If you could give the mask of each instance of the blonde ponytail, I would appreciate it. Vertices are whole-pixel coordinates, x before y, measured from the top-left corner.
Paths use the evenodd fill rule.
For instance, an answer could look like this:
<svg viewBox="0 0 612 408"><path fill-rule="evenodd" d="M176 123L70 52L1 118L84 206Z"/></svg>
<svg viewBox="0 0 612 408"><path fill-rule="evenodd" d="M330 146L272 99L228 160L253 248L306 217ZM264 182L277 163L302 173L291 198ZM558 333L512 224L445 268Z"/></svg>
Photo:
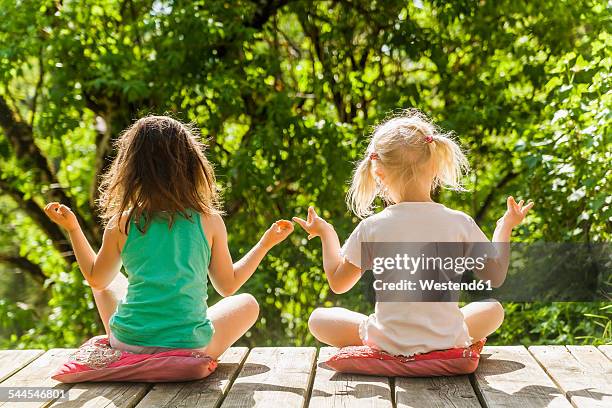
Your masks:
<svg viewBox="0 0 612 408"><path fill-rule="evenodd" d="M431 158L434 162L436 166L436 173L433 181L432 188L441 187L461 191L465 191L462 185L462 177L469 169L469 164L465 155L457 143L455 142L450 134L442 134L434 137L431 146Z"/></svg>
<svg viewBox="0 0 612 408"><path fill-rule="evenodd" d="M392 202L388 188L381 188L374 175L372 160L376 160L376 166L381 166L385 173L386 187L392 186L398 196L404 196L422 174L432 174L422 169L434 169L433 179L423 181L431 184L432 190L438 187L463 190L461 182L462 176L468 169L468 162L460 147L453 139L452 134L442 132L423 114L417 110L411 109L378 125L375 129L367 151L367 156L359 162L355 170L347 197L347 205L358 217L363 218L373 214L372 204L378 195L387 201Z"/></svg>
<svg viewBox="0 0 612 408"><path fill-rule="evenodd" d="M372 213L372 203L378 194L379 190L377 183L373 174L373 170L372 161L369 154L359 162L353 174L352 182L347 195L347 202L350 208L358 217L362 218L366 217Z"/></svg>

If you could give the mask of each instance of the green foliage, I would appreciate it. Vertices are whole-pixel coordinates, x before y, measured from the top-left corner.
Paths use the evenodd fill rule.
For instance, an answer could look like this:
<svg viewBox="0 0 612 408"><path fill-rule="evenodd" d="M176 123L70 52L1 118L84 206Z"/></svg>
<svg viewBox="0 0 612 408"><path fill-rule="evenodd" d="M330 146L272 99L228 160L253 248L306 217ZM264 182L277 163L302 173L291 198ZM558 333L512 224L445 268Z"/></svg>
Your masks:
<svg viewBox="0 0 612 408"><path fill-rule="evenodd" d="M514 303L505 305L506 318L503 325L503 329L496 332L492 339L495 344L521 344L525 345L542 344L610 344L612 337L610 330L610 320L612 316L610 309L610 304L594 303L577 303L565 302L563 303L542 303L524 304Z"/></svg>
<svg viewBox="0 0 612 408"><path fill-rule="evenodd" d="M179 119L195 122L209 142L208 156L215 164L224 195L231 249L235 258L244 254L274 219L302 214L313 203L335 226L341 238L347 237L358 221L345 209L344 197L353 162L362 156L371 127L395 109L417 107L431 115L442 127L454 130L471 159L470 193L440 192L439 201L473 215L486 232L491 233L508 194L531 198L537 203L529 222L515 233L518 241L610 242L612 228L610 122L610 56L609 10L604 2L511 1L451 2L360 1L319 2L279 1L128 1L105 0L60 2L0 0L0 258L5 260L0 269L7 284L0 298L0 345L15 347L74 345L101 329L90 294L66 250L65 237L36 217L47 199L70 200L91 240L99 245L100 233L94 202L98 177L113 154L112 142L133 119L149 112L174 114ZM370 313L371 301L361 286L342 296L331 295L322 273L320 247L298 232L272 252L243 290L253 293L262 305L261 320L243 341L247 344L313 344L305 323L315 306L341 305ZM507 304L506 323L492 341L503 343L610 342L610 308L597 303ZM14 278L16 270L28 275L23 279ZM10 260L28 260L26 267Z"/></svg>

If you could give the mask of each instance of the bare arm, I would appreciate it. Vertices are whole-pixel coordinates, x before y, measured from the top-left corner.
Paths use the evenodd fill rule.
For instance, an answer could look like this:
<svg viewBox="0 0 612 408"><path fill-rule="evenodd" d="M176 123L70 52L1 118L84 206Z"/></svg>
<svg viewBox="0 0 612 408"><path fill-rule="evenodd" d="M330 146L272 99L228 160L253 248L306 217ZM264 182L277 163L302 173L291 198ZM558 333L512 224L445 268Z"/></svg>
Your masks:
<svg viewBox="0 0 612 408"><path fill-rule="evenodd" d="M479 278L486 280L490 280L493 287L500 287L505 280L508 271L510 256L510 244L513 228L517 226L523 221L526 216L528 211L533 207L534 202L524 205L523 199L517 204L513 197L508 197L507 202L507 211L497 222L492 241L497 252L497 256L489 260L483 269L476 272Z"/></svg>
<svg viewBox="0 0 612 408"><path fill-rule="evenodd" d="M211 261L209 267L209 274L211 282L217 291L223 296L229 296L235 293L252 275L270 249L283 240L293 231L293 225L290 221L282 220L276 222L266 231L258 242L245 256L235 263L232 260L228 245L226 227L221 217L217 215L209 218L207 224L213 229L212 233L213 239L211 251Z"/></svg>
<svg viewBox="0 0 612 408"><path fill-rule="evenodd" d="M70 238L77 262L84 277L92 288L97 289L104 289L109 285L120 270L121 266L121 262L119 246L119 241L120 233L116 222L110 222L104 232L102 246L97 254L91 246L84 234L73 212L67 207L58 203L50 203L45 208L45 212L50 219L67 230Z"/></svg>
<svg viewBox="0 0 612 408"><path fill-rule="evenodd" d="M322 244L323 258L323 267L331 290L335 293L344 293L351 289L361 277L361 269L348 261L339 254L341 248L338 236L333 226L317 215L313 207L309 207L307 221L297 217L292 218L309 234L308 240L320 235Z"/></svg>

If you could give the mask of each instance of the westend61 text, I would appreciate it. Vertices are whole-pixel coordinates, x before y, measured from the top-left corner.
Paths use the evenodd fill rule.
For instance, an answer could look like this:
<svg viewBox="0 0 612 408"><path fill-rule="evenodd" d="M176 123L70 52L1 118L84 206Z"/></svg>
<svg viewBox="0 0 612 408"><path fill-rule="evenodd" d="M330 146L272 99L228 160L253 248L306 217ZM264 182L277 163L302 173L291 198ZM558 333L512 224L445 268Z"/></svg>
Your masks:
<svg viewBox="0 0 612 408"><path fill-rule="evenodd" d="M492 290L492 286L489 280L481 280L469 282L454 282L450 281L446 282L440 282L433 280L420 280L416 281L402 280L395 282L384 282L381 280L375 280L372 285L376 291L473 291Z"/></svg>

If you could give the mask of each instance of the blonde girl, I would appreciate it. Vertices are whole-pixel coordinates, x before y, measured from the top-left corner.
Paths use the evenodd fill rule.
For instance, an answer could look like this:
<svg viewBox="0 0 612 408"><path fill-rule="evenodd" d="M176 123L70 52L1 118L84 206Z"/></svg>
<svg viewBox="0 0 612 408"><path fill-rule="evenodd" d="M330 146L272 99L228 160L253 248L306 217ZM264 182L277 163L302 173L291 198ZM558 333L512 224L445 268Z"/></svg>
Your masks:
<svg viewBox="0 0 612 408"><path fill-rule="evenodd" d="M163 116L149 116L138 120L122 134L117 143L117 155L102 181L100 204L103 217L107 222L100 250L96 253L89 244L72 211L67 207L56 202L48 204L45 209L47 216L68 232L81 271L92 289L98 311L113 348L136 353L149 353L178 348L198 349L216 359L255 323L260 308L251 294L232 295L248 280L269 250L288 236L294 230L291 221L277 221L266 231L255 246L239 261L233 264L228 247L226 228L222 218L213 169L203 152L203 148L194 129L172 118ZM226 297L210 308L206 304L208 279L219 293ZM120 271L123 264L127 278Z"/></svg>
<svg viewBox="0 0 612 408"><path fill-rule="evenodd" d="M309 208L307 219L294 218L311 237L321 237L323 252L323 265L331 290L336 293L344 293L353 287L362 275L361 242L487 242L487 238L470 216L433 201L430 193L437 187L459 188L462 174L467 168L467 160L459 147L448 134L441 133L424 115L415 110L410 110L381 124L376 128L364 157L357 165L347 199L348 205L357 216L363 219L342 247L332 225L317 215L313 207ZM473 303L459 309L457 302L376 302L374 314L368 316L338 307L316 309L309 318L309 330L321 342L338 347L364 344L397 355L410 355L455 347L464 347L491 334L501 325L504 315L502 305L495 301ZM513 228L520 224L533 204L522 205L509 196L505 214L499 220L493 236L493 242L509 242ZM488 280L496 287L504 281L508 264L508 250L506 244L495 259L490 259L485 268L477 272L480 278ZM383 211L373 214L373 202L378 196L389 204Z"/></svg>

